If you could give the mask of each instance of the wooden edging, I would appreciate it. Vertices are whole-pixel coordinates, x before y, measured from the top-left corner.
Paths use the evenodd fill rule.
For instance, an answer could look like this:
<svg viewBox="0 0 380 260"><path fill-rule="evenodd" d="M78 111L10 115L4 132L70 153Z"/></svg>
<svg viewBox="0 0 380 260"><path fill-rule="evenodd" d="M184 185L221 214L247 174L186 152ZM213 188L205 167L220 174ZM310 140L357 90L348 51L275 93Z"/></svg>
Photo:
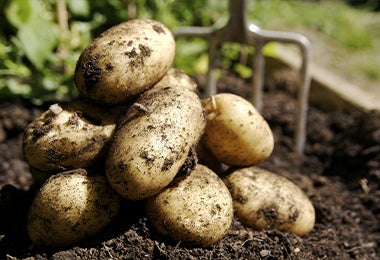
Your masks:
<svg viewBox="0 0 380 260"><path fill-rule="evenodd" d="M364 90L327 70L313 63L311 64L311 79L310 100L319 104L324 108L328 110L335 110L342 109L348 111L361 111L380 110L380 98L364 91ZM300 65L300 57L297 57L294 52L290 51L284 47L278 45L278 51L276 59L281 63L286 66L299 69Z"/></svg>

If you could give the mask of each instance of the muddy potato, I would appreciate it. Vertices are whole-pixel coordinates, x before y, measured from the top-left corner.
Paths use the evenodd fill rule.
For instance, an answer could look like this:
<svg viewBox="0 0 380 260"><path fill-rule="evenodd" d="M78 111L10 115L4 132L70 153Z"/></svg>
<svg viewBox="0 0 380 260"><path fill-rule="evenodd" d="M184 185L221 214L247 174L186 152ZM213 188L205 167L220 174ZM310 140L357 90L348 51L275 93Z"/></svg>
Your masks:
<svg viewBox="0 0 380 260"><path fill-rule="evenodd" d="M196 146L203 132L205 125L205 120L199 97L190 89L175 87L159 87L147 91L128 110L125 118L120 124L110 147L106 162L106 170L107 176L113 188L124 197L131 200L141 200L157 193L171 182L187 159L190 150Z"/></svg>
<svg viewBox="0 0 380 260"><path fill-rule="evenodd" d="M105 110L84 102L74 102L67 106L53 105L38 118L28 125L24 133L22 146L25 159L32 167L44 172L53 173L72 169L89 167L101 158L105 156L105 150L113 135L119 115L109 110Z"/></svg>
<svg viewBox="0 0 380 260"><path fill-rule="evenodd" d="M206 247L219 241L227 232L232 222L233 216L233 209L231 196L228 190L222 181L213 171L206 167L198 164L192 173L178 177L166 188L156 196L148 198L146 202L146 209L147 215L155 229L161 234L174 240L189 244Z"/></svg>
<svg viewBox="0 0 380 260"><path fill-rule="evenodd" d="M122 103L135 97L151 87L160 80L171 66L174 59L175 51L175 42L172 34L167 27L157 21L141 19L133 19L112 27L104 32L98 37L92 41L90 45L83 51L77 63L75 74L75 83L81 95L85 97L100 103L113 105Z"/></svg>
<svg viewBox="0 0 380 260"><path fill-rule="evenodd" d="M159 87L174 86L182 88L188 88L193 91L195 91L197 87L197 85L194 80L193 80L185 73L181 70L176 68L170 68L162 79L154 86L155 88Z"/></svg>
<svg viewBox="0 0 380 260"><path fill-rule="evenodd" d="M99 232L109 223L119 210L120 196L110 187L104 174L98 174L92 175L88 173L83 169L77 169L70 171L64 172L51 176L40 189L33 201L28 213L27 224L27 229L29 236L33 243L40 245L51 246L60 246L71 245L78 242Z"/></svg>
<svg viewBox="0 0 380 260"><path fill-rule="evenodd" d="M257 164L265 160L272 152L274 145L274 141L272 132L269 126L263 117L258 112L250 102L239 96L228 93L220 93L201 101L205 109L207 124L203 138L206 145L216 158L226 164L234 166L249 166Z"/></svg>
<svg viewBox="0 0 380 260"><path fill-rule="evenodd" d="M258 230L277 229L294 233L301 236L310 232L314 226L315 220L315 211L311 202L302 190L292 182L283 177L257 167L251 167L238 170L223 179L229 189L232 195L235 214L243 224Z"/></svg>

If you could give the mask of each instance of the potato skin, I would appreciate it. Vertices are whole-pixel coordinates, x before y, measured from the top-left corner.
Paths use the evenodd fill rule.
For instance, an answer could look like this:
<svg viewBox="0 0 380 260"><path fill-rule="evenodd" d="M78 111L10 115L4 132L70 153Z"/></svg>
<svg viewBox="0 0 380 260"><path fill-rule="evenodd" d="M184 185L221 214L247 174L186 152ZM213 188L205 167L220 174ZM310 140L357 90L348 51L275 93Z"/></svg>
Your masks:
<svg viewBox="0 0 380 260"><path fill-rule="evenodd" d="M300 236L306 235L312 230L315 222L315 211L311 202L302 190L291 181L281 176L257 167L250 167L237 170L223 179L231 193L233 200L235 214L243 224L258 230L277 229L294 233Z"/></svg>
<svg viewBox="0 0 380 260"><path fill-rule="evenodd" d="M38 118L28 125L24 133L22 145L24 156L29 165L43 172L54 173L71 169L88 167L100 160L100 158L105 156L105 150L113 135L118 117L117 113L113 113L84 102L75 102L67 106L53 105Z"/></svg>
<svg viewBox="0 0 380 260"><path fill-rule="evenodd" d="M258 112L250 102L239 96L228 93L221 93L202 100L206 115L207 124L203 138L206 145L216 158L227 165L245 167L257 164L269 157L273 150L274 144L274 140L272 132L268 124L265 120Z"/></svg>
<svg viewBox="0 0 380 260"><path fill-rule="evenodd" d="M195 91L197 87L197 85L194 80L193 80L185 73L181 70L177 68L170 68L161 80L154 86L155 88L162 87L173 86L181 88L187 88L193 91Z"/></svg>
<svg viewBox="0 0 380 260"><path fill-rule="evenodd" d="M175 42L172 34L167 27L157 21L144 19L133 19L112 27L93 40L87 48L82 53L77 63L75 74L75 83L81 95L99 103L111 105L123 103L134 98L152 86L160 80L171 66L174 59L175 51Z"/></svg>
<svg viewBox="0 0 380 260"><path fill-rule="evenodd" d="M175 87L160 87L149 90L143 94L139 100L128 109L125 119L119 126L109 149L109 153L106 160L106 174L113 188L126 199L133 200L140 200L156 194L171 182L186 160L190 150L196 146L204 130L205 120L199 97L192 90Z"/></svg>
<svg viewBox="0 0 380 260"><path fill-rule="evenodd" d="M210 169L202 165L198 164L192 172L186 175L174 178L173 183L156 196L148 198L146 202L146 211L149 219L156 230L160 233L174 240L193 245L206 247L216 243L227 233L233 218L233 209L231 195L221 179Z"/></svg>
<svg viewBox="0 0 380 260"><path fill-rule="evenodd" d="M33 201L28 213L27 224L27 231L32 242L38 245L53 246L62 246L74 244L101 231L112 219L118 213L120 201L120 197L109 185L106 178L103 174L88 174L83 168L70 171L64 172L51 176L40 189Z"/></svg>

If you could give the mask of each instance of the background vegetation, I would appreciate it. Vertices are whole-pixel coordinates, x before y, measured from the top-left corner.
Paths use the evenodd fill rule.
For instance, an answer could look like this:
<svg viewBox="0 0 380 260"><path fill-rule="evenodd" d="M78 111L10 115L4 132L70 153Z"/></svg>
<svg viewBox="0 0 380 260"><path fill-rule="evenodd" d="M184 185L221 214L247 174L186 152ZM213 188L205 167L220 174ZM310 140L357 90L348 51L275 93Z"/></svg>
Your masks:
<svg viewBox="0 0 380 260"><path fill-rule="evenodd" d="M172 29L184 25L208 26L227 17L227 1L213 0L112 0L102 1L80 0L2 0L0 4L0 94L0 100L27 99L38 105L49 100L59 100L75 97L77 93L73 81L73 77L76 61L87 44L102 31L118 23L135 17L157 19ZM369 1L359 8L353 8L342 1L308 1L254 0L249 6L249 19L263 28L301 32L311 39L317 60L345 73L349 76L369 84L380 80L380 71L376 68L380 61L379 45L380 41L380 15L372 10L377 6L371 6ZM203 72L207 69L207 42L197 39L178 39L175 66L183 69L189 74ZM243 77L250 77L250 68L238 65L240 46L231 44L222 49L223 65L232 68Z"/></svg>

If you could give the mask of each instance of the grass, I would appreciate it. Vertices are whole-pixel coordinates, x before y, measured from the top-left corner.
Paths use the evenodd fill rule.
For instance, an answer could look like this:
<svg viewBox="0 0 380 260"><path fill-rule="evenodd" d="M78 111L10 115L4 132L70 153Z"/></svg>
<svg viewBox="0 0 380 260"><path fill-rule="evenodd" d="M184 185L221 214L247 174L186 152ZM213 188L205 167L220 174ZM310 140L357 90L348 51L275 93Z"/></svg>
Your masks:
<svg viewBox="0 0 380 260"><path fill-rule="evenodd" d="M257 0L253 1L249 1L249 20L262 28L270 30L279 30L296 32L304 35L311 41L313 50L313 61L335 72L360 87L369 91L380 95L380 69L378 69L380 62L380 12L375 12L364 9L354 8L339 0L331 1L332 0L310 1Z"/></svg>

